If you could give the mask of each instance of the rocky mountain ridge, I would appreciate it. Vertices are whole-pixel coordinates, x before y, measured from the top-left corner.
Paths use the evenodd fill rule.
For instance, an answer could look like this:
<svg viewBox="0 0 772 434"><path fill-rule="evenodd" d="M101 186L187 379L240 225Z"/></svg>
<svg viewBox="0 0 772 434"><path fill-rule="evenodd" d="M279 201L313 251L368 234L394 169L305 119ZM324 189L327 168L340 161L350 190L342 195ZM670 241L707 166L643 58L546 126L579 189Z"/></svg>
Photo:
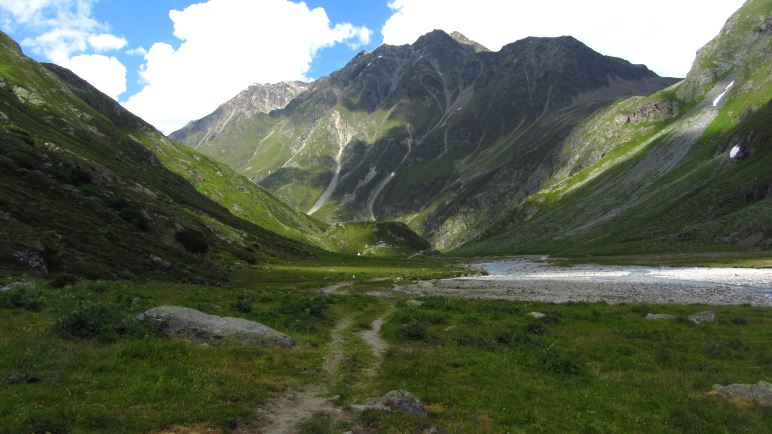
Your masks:
<svg viewBox="0 0 772 434"><path fill-rule="evenodd" d="M676 81L659 77L645 67L598 54L573 38L527 38L504 47L498 52L488 52L462 36L434 30L410 45L380 47L374 51L360 53L344 68L315 82L283 109L243 119L211 141L200 144L198 149L236 168L293 205L326 220L399 219L430 238L436 246L447 248L477 234L468 231L494 207L519 200L534 192L551 173L563 139L578 122L602 106L626 96L650 94Z"/></svg>

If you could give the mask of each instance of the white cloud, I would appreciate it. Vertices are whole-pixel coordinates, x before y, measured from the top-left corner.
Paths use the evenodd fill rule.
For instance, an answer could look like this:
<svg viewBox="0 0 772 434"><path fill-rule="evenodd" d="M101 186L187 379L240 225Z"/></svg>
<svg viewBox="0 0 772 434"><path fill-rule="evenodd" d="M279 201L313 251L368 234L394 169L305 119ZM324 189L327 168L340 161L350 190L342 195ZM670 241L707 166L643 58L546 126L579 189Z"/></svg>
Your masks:
<svg viewBox="0 0 772 434"><path fill-rule="evenodd" d="M108 33L103 33L101 34L96 34L89 36L88 41L89 45L96 51L104 51L119 50L127 45L127 41L125 38L116 36Z"/></svg>
<svg viewBox="0 0 772 434"><path fill-rule="evenodd" d="M635 63L642 63L663 76L684 76L690 67L698 49L716 35L727 18L743 4L745 0L651 0L644 2L632 2L616 0L546 0L534 1L512 0L477 0L470 2L463 0L394 0L388 5L395 12L387 21L382 31L384 43L397 45L414 42L419 36L434 29L455 30L493 50L498 50L505 44L530 36L552 36L571 35L603 54L620 57Z"/></svg>
<svg viewBox="0 0 772 434"><path fill-rule="evenodd" d="M122 49L128 43L125 39L106 32L109 26L100 22L92 16L92 6L98 0L0 0L0 19L10 28L22 28L29 36L21 41L21 45L48 60L70 69L99 89L114 98L126 91L126 68L117 58L85 53L90 50L101 52Z"/></svg>
<svg viewBox="0 0 772 434"><path fill-rule="evenodd" d="M322 8L309 9L305 3L296 3L285 0L212 0L190 6L181 11L172 10L169 15L174 25L174 35L182 42L177 49L166 43L156 43L148 50L140 74L146 85L142 90L128 99L123 105L167 133L184 125L189 120L202 117L252 83L305 79L314 55L319 49L339 43L366 43L372 34L369 30L346 23L332 25Z"/></svg>
<svg viewBox="0 0 772 434"><path fill-rule="evenodd" d="M82 78L107 95L117 100L119 95L126 91L126 67L115 57L110 57L98 54L87 54L83 55L77 55L71 58L61 66L67 67Z"/></svg>

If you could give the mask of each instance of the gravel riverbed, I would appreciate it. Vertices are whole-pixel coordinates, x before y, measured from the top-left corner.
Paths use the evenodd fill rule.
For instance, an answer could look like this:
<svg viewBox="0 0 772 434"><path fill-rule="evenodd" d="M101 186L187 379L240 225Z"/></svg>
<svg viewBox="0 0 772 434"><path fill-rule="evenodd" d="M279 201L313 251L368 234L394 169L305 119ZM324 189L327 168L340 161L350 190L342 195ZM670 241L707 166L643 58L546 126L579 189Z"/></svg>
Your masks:
<svg viewBox="0 0 772 434"><path fill-rule="evenodd" d="M545 261L518 260L471 263L472 267L485 270L489 275L425 281L414 284L395 286L393 290L415 296L447 296L468 298L534 301L563 303L568 302L645 303L660 304L750 304L756 306L772 306L772 269L683 267L660 267L581 265L570 267L555 266Z"/></svg>

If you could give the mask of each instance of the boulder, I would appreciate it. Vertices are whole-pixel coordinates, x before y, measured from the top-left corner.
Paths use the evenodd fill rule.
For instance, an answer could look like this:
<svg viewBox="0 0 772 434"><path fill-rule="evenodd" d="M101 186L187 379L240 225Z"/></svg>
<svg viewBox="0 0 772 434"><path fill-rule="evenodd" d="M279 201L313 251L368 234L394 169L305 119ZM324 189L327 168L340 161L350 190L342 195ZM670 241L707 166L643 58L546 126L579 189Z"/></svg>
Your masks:
<svg viewBox="0 0 772 434"><path fill-rule="evenodd" d="M371 404L361 405L351 405L352 412L360 413L368 410L381 411L396 411L423 417L427 415L425 408L419 399L409 392L402 390L389 391L388 393Z"/></svg>
<svg viewBox="0 0 772 434"><path fill-rule="evenodd" d="M422 306L423 302L416 300L411 299L406 301L406 305L412 307L418 307Z"/></svg>
<svg viewBox="0 0 772 434"><path fill-rule="evenodd" d="M732 384L725 386L717 384L713 386L713 391L710 395L718 396L735 402L742 405L754 404L763 407L772 407L772 384L765 381L760 381L755 384Z"/></svg>
<svg viewBox="0 0 772 434"><path fill-rule="evenodd" d="M259 323L240 318L222 317L208 314L189 308L174 306L162 306L149 309L138 318L145 319L160 323L164 332L170 336L196 342L216 343L236 343L248 345L272 345L286 347L292 347L296 345L293 339L277 331Z"/></svg>
<svg viewBox="0 0 772 434"><path fill-rule="evenodd" d="M704 324L715 323L715 313L712 311L703 311L689 316L689 320L696 324Z"/></svg>
<svg viewBox="0 0 772 434"><path fill-rule="evenodd" d="M666 314L662 314L648 313L645 318L645 319L650 321L663 320L671 320L675 318L675 316L674 315Z"/></svg>
<svg viewBox="0 0 772 434"><path fill-rule="evenodd" d="M536 319L540 319L546 317L547 315L543 313L537 312L530 312L526 314L526 315Z"/></svg>
<svg viewBox="0 0 772 434"><path fill-rule="evenodd" d="M1 287L0 288L0 292L5 292L7 291L20 289L25 290L34 291L38 289L36 285L31 282L13 282Z"/></svg>

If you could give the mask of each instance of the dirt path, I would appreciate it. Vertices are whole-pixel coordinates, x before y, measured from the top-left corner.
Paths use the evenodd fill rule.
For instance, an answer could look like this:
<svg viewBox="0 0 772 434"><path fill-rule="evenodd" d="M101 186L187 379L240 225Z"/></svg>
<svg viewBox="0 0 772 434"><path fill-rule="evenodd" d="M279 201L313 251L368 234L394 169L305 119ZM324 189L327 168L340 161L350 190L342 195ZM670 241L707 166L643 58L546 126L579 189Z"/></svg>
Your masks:
<svg viewBox="0 0 772 434"><path fill-rule="evenodd" d="M322 384L309 384L298 390L289 390L258 413L268 420L268 424L254 432L269 434L292 434L297 433L301 424L310 419L316 414L323 413L335 418L344 418L343 412L332 404L332 399L325 397L326 389ZM337 323L331 333L330 349L323 362L323 371L328 376L334 375L340 366L343 358L343 347L344 339L341 333L352 324L350 318L344 318Z"/></svg>
<svg viewBox="0 0 772 434"><path fill-rule="evenodd" d="M380 333L382 326L385 321L385 317L389 315L391 310L389 310L382 316L372 322L370 329L362 331L359 335L367 344L376 358L376 362L364 370L364 374L365 378L369 379L375 376L382 360L385 352L388 349L389 345L380 335Z"/></svg>

